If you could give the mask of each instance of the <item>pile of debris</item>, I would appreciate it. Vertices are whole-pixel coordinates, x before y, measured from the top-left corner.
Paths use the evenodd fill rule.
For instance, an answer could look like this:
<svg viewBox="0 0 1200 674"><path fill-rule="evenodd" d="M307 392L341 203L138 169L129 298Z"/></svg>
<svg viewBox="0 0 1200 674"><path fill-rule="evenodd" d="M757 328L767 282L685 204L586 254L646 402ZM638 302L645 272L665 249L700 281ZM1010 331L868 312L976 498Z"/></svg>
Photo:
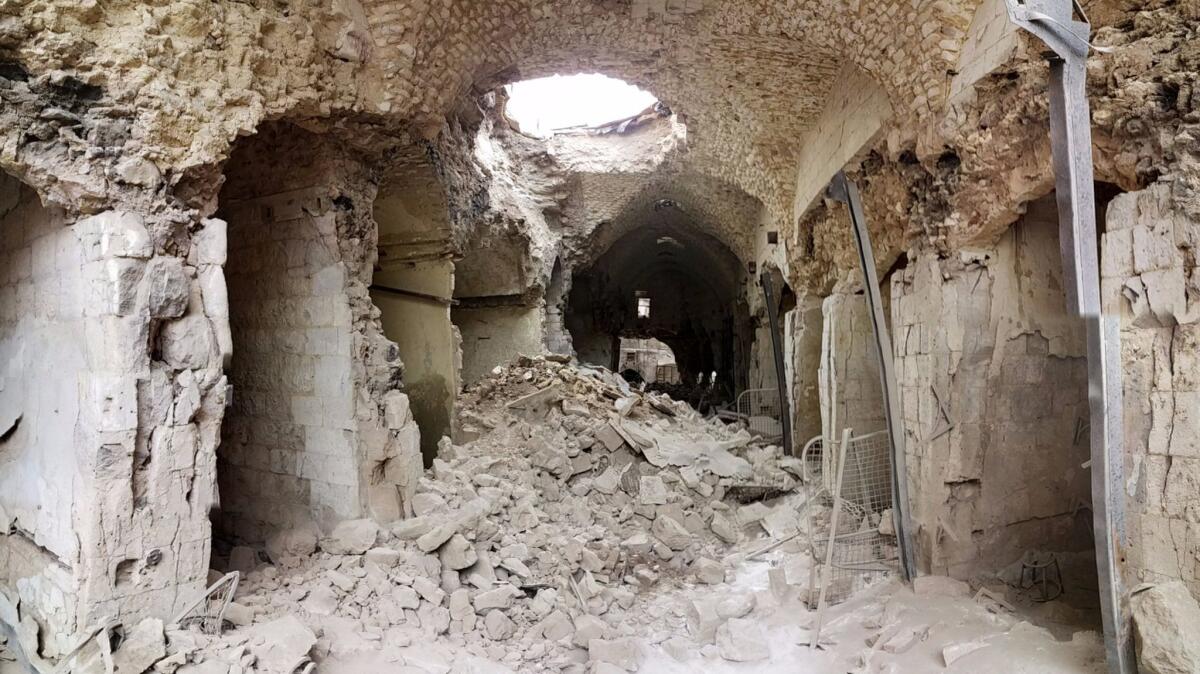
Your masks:
<svg viewBox="0 0 1200 674"><path fill-rule="evenodd" d="M644 644L684 637L697 647L725 640L725 654L736 661L766 656L765 647L746 651L756 625L742 619L754 605L751 595L728 607L697 601L681 616L645 599L665 588L724 582L731 560L724 559L730 545L765 532L780 539L796 535L804 521L799 494L766 505L758 499L788 494L799 485L800 464L773 446L761 446L744 431L704 417L663 395L638 393L611 373L541 358L523 358L471 387L459 400L458 445L444 439L439 458L420 481L407 518L384 529L371 520L345 521L323 536L313 527L280 532L261 550L234 547L227 566L243 574L236 598L223 615L236 629L211 637L194 630L166 630L169 656L153 665L161 674L304 671L310 658L334 665L364 657L411 666L414 671L448 671L453 652L520 671L636 671ZM439 659L435 641L450 648Z"/></svg>

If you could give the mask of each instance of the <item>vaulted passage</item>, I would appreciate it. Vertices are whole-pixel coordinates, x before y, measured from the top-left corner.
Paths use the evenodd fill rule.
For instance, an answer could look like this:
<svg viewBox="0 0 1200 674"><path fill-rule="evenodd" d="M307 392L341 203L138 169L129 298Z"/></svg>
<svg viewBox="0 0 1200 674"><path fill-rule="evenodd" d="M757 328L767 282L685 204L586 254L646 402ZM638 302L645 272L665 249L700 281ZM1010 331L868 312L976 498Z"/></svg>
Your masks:
<svg viewBox="0 0 1200 674"><path fill-rule="evenodd" d="M1200 672L1200 287L1200 61L1197 2L1098 0L412 0L37 1L0 8L0 671L196 674L799 672Z"/></svg>
<svg viewBox="0 0 1200 674"><path fill-rule="evenodd" d="M716 386L709 403L733 399L737 382L745 382L748 364L735 346L739 334L744 334L748 320L742 285L745 274L741 262L725 245L689 224L686 212L676 203L667 201L656 204L647 221L616 240L588 266L575 272L567 305L565 321L581 360L618 370L621 338L654 338L668 345L674 354L681 382L688 384Z"/></svg>

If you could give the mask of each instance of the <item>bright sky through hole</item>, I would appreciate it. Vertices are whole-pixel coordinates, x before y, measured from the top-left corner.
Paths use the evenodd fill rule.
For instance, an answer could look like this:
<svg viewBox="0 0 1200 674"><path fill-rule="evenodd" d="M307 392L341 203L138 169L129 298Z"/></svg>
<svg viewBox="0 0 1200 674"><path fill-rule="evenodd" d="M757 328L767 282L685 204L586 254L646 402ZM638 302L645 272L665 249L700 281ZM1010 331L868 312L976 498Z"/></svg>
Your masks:
<svg viewBox="0 0 1200 674"><path fill-rule="evenodd" d="M509 118L517 122L524 131L542 135L550 134L555 130L578 126L596 126L635 115L655 103L656 99L653 95L623 81L598 74L580 74L567 76L558 75L508 84L509 100L506 110Z"/></svg>

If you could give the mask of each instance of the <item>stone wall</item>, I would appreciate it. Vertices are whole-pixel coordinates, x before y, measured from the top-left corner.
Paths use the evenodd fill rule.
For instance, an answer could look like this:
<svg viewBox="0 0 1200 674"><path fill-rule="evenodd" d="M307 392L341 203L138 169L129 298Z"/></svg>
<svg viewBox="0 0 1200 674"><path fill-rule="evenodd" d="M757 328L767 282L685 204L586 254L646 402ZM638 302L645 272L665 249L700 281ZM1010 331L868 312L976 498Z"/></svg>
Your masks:
<svg viewBox="0 0 1200 674"><path fill-rule="evenodd" d="M1108 205L1107 230L1102 239L1102 295L1105 311L1121 318L1121 344L1123 376L1127 546L1124 550L1128 584L1182 579L1196 596L1200 596L1200 414L1200 277L1196 263L1196 251L1200 243L1200 220L1179 208L1169 185L1162 182L1142 191L1119 195Z"/></svg>
<svg viewBox="0 0 1200 674"><path fill-rule="evenodd" d="M421 432L421 450L426 464L431 464L436 455L440 439L451 434L454 401L459 389L456 362L460 349L456 332L451 322L449 299L452 295L453 277L453 262L443 259L416 262L376 273L371 299L380 310L380 320L386 337L396 343L404 368L404 389L409 399L413 416ZM395 292L395 290L421 293L429 297L419 297ZM444 303L428 298L445 298Z"/></svg>
<svg viewBox="0 0 1200 674"><path fill-rule="evenodd" d="M370 207L375 192L357 160L298 130L272 129L234 154L227 171L229 181L222 193L221 214L230 221L230 262L228 266L234 357L229 370L234 400L223 429L220 453L221 529L226 536L248 542L261 541L274 530L310 521L326 529L337 521L373 514L386 521L403 514L404 494L420 467L417 429L400 388L400 360L394 345L385 339L368 293L376 236Z"/></svg>
<svg viewBox="0 0 1200 674"><path fill-rule="evenodd" d="M786 363L790 385L789 390L790 402L793 412L793 431L795 451L799 452L807 441L822 433L819 373L822 351L823 318L820 299L805 297L800 299L795 309L785 314L785 332L788 357Z"/></svg>
<svg viewBox="0 0 1200 674"><path fill-rule="evenodd" d="M1018 559L1027 550L1072 551L1090 548L1090 475L1084 464L1089 458L1086 364L1082 323L1066 312L1054 195L1037 201L996 247L944 259L929 253L917 255L911 265L897 274L892 287L892 315L918 559L922 570L964 578L1000 568Z"/></svg>
<svg viewBox="0 0 1200 674"><path fill-rule="evenodd" d="M87 288L83 274L84 246L60 209L44 209L35 193L0 173L0 584L18 591L47 625L72 624L77 616L73 594L79 591L70 572L81 551L74 532L77 492L84 477L76 464L74 437L81 410L80 387L88 380L84 306Z"/></svg>
<svg viewBox="0 0 1200 674"><path fill-rule="evenodd" d="M519 355L537 355L544 352L544 312L541 306L528 307L518 306L458 306L452 309L452 321L461 334L462 346L462 358L461 379L463 385L470 385L486 375L494 367L512 362ZM607 361L601 365L609 366Z"/></svg>
<svg viewBox="0 0 1200 674"><path fill-rule="evenodd" d="M2 222L4 285L0 295L0 352L3 356L0 417L21 421L0 432L0 576L8 593L0 592L0 620L16 627L17 640L30 660L53 659L73 645L75 634L105 618L168 617L203 589L209 563L210 536L207 515L214 492L213 452L227 388L220 369L227 350L225 287L221 269L225 257L224 222L209 219L174 239L136 213L112 211L73 221L59 210L42 208L33 192L6 187Z"/></svg>
<svg viewBox="0 0 1200 674"><path fill-rule="evenodd" d="M855 437L886 429L886 425L874 335L872 331L867 301L863 294L836 292L824 299L822 306L822 359L818 369L823 435L835 441L840 440L843 429L850 427Z"/></svg>

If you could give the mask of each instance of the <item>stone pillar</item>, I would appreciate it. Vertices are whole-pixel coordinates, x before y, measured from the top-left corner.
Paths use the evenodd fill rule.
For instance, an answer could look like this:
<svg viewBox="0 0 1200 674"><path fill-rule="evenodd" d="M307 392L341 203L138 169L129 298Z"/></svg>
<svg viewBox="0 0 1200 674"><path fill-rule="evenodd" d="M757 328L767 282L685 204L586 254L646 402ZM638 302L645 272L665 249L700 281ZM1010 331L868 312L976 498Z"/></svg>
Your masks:
<svg viewBox="0 0 1200 674"><path fill-rule="evenodd" d="M1200 274L1195 263L1200 236L1200 220L1188 216L1165 182L1115 197L1108 207L1106 232L1102 239L1102 297L1105 312L1120 316L1123 375L1127 552L1126 583L1131 586L1141 582L1185 581L1195 596L1200 596L1200 431Z"/></svg>

